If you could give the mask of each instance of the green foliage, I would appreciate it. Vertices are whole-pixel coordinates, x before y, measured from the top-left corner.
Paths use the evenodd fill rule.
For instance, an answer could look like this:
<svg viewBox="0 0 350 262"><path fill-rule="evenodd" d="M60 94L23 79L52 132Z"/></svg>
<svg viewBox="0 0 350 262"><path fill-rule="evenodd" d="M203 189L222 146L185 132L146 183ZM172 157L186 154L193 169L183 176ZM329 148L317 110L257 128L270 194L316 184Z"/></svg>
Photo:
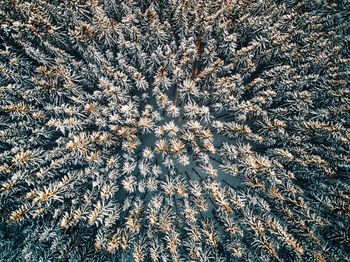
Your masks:
<svg viewBox="0 0 350 262"><path fill-rule="evenodd" d="M36 1L6 0L0 3L0 261L323 261L350 261L350 255L350 182L350 121L349 61L350 6L348 1L217 0L213 1L145 0Z"/></svg>

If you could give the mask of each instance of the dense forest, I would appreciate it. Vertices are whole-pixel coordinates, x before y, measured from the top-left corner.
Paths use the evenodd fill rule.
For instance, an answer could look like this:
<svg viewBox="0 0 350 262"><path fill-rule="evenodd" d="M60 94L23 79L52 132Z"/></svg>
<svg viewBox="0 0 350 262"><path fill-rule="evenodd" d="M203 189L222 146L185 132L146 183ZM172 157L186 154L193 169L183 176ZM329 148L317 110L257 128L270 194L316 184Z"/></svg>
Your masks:
<svg viewBox="0 0 350 262"><path fill-rule="evenodd" d="M206 261L221 262L244 261L350 261L350 1L343 0L110 0L1 0L0 5L0 261L121 261L125 262Z"/></svg>

